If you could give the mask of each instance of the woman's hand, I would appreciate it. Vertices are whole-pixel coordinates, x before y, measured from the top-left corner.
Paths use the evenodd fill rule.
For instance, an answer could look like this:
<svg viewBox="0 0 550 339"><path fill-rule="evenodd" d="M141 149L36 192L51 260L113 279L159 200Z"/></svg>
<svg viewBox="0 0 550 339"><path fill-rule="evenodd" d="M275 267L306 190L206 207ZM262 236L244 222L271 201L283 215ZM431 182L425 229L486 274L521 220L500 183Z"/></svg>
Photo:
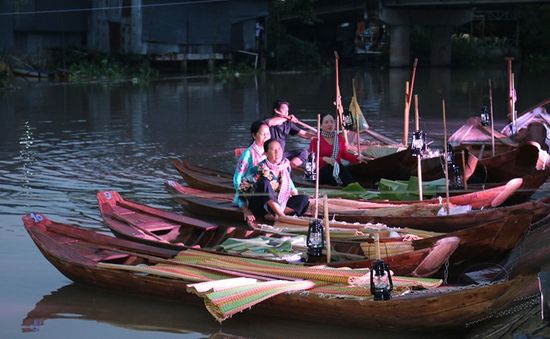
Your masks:
<svg viewBox="0 0 550 339"><path fill-rule="evenodd" d="M298 195L298 191L295 189L291 191L291 196L295 196Z"/></svg>
<svg viewBox="0 0 550 339"><path fill-rule="evenodd" d="M243 209L244 221L246 221L248 223L254 222L256 220L254 215L253 214L250 210L250 209L246 207L244 208Z"/></svg>
<svg viewBox="0 0 550 339"><path fill-rule="evenodd" d="M322 157L323 161L331 165L334 165L335 161L332 157L323 157L323 159Z"/></svg>

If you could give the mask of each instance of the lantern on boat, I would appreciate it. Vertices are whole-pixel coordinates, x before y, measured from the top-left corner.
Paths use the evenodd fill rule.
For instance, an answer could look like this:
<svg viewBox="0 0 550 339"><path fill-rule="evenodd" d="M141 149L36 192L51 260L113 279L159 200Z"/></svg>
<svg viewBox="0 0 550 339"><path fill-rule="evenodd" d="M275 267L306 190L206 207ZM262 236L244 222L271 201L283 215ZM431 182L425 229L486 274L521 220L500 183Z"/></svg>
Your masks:
<svg viewBox="0 0 550 339"><path fill-rule="evenodd" d="M461 168L455 163L454 158L454 150L451 144L448 142L447 163L447 169L449 176L449 181L450 186L454 189L464 189L464 182Z"/></svg>
<svg viewBox="0 0 550 339"><path fill-rule="evenodd" d="M419 131L414 132L412 136L411 149L413 155L416 156L422 156L424 152L427 148L426 141L426 135L424 131L419 130Z"/></svg>
<svg viewBox="0 0 550 339"><path fill-rule="evenodd" d="M310 152L307 159L305 163L305 167L304 176L305 180L311 181L315 181L316 179L316 166L315 153L311 152Z"/></svg>
<svg viewBox="0 0 550 339"><path fill-rule="evenodd" d="M386 300L391 300L391 292L393 289L393 284L389 267L383 260L376 260L371 270L370 275L370 288L375 301Z"/></svg>
<svg viewBox="0 0 550 339"><path fill-rule="evenodd" d="M354 124L354 119L352 114L350 110L346 109L345 109L342 115L342 127L347 130L351 130L353 128Z"/></svg>
<svg viewBox="0 0 550 339"><path fill-rule="evenodd" d="M481 111L480 115L481 121L482 126L489 126L490 124L490 117L489 112L487 106L483 105L485 106L481 106Z"/></svg>
<svg viewBox="0 0 550 339"><path fill-rule="evenodd" d="M324 247L324 229L320 219L313 219L309 225L306 243L308 250L308 262L310 259L310 257L320 258L322 255L322 251Z"/></svg>

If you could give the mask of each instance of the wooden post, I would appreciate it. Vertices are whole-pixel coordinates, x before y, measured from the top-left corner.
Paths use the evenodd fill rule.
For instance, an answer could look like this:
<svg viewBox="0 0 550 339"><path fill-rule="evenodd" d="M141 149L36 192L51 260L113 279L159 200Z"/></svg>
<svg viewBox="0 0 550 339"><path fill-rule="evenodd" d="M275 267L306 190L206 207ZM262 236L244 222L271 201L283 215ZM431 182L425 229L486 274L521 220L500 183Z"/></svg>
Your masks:
<svg viewBox="0 0 550 339"><path fill-rule="evenodd" d="M449 205L450 201L449 192L449 175L448 170L449 170L447 161L448 157L447 135L446 114L445 101L443 98L442 103L443 125L444 138L443 139L444 146L445 168L444 172L445 174L446 203L446 207L447 215L449 214Z"/></svg>
<svg viewBox="0 0 550 339"><path fill-rule="evenodd" d="M417 170L418 184L419 200L421 201L423 200L422 173L422 166L421 164L422 158L420 154L416 157L417 159ZM418 100L418 96L414 94L415 102L415 127L416 131L420 131L419 115Z"/></svg>
<svg viewBox="0 0 550 339"><path fill-rule="evenodd" d="M489 95L490 111L491 131L492 154L493 158L496 154L495 145L494 127L493 110L492 89L492 82L490 78L489 81Z"/></svg>
<svg viewBox="0 0 550 339"><path fill-rule="evenodd" d="M360 134L359 117L359 113L357 112L355 119L356 126L357 142L357 152L358 156L361 155L360 144ZM357 99L355 87L355 80L353 77L352 82L352 86L353 96L355 99L355 103Z"/></svg>
<svg viewBox="0 0 550 339"><path fill-rule="evenodd" d="M376 255L376 259L379 260L381 259L380 244L380 231L376 231L378 232L375 232L375 240L374 238L375 243Z"/></svg>
<svg viewBox="0 0 550 339"><path fill-rule="evenodd" d="M316 220L318 217L318 204L319 196L318 198L319 192L319 166L320 136L320 114L317 114L317 134L316 155L316 171L315 192L315 214L314 216Z"/></svg>
<svg viewBox="0 0 550 339"><path fill-rule="evenodd" d="M331 249L330 228L329 216L328 205L328 199L326 193L324 196L324 221L325 233L326 247L326 251L327 263L331 263Z"/></svg>

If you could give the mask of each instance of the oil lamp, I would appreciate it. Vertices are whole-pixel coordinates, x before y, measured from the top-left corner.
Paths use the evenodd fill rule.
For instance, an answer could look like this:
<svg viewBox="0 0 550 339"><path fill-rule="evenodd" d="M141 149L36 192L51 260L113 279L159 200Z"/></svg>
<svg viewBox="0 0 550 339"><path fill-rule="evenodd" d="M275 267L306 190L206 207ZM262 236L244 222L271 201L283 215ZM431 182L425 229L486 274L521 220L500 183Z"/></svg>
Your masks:
<svg viewBox="0 0 550 339"><path fill-rule="evenodd" d="M490 118L487 106L483 105L485 106L481 106L481 111L480 115L481 121L482 126L489 126L490 124Z"/></svg>
<svg viewBox="0 0 550 339"><path fill-rule="evenodd" d="M412 136L411 148L413 156L418 156L422 157L423 153L426 149L426 134L422 131L420 130L413 133Z"/></svg>
<svg viewBox="0 0 550 339"><path fill-rule="evenodd" d="M447 160L447 169L449 174L450 182L452 179L452 185L451 185L453 189L464 189L464 185L462 171L460 167L455 163L454 158L454 150L450 143L448 145Z"/></svg>
<svg viewBox="0 0 550 339"><path fill-rule="evenodd" d="M308 262L311 258L310 257L320 258L322 255L322 251L324 247L324 229L320 219L313 219L309 225L307 237L306 244L308 248Z"/></svg>
<svg viewBox="0 0 550 339"><path fill-rule="evenodd" d="M383 260L376 260L371 270L370 275L370 288L375 301L387 300L391 300L391 292L393 289L393 285L389 267Z"/></svg>
<svg viewBox="0 0 550 339"><path fill-rule="evenodd" d="M353 128L354 124L354 120L353 116L350 111L346 109L343 113L342 116L343 122L342 124L344 129L349 130L350 130Z"/></svg>
<svg viewBox="0 0 550 339"><path fill-rule="evenodd" d="M316 179L316 166L315 153L311 152L310 152L306 161L305 164L304 178L309 181L315 181Z"/></svg>

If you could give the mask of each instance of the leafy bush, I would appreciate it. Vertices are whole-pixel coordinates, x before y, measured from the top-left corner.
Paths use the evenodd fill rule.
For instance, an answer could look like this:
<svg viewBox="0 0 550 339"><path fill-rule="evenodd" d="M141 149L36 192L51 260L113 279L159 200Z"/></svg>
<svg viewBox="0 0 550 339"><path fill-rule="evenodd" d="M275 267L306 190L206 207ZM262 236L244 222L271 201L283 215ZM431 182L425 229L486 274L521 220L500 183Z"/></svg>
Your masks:
<svg viewBox="0 0 550 339"><path fill-rule="evenodd" d="M320 69L322 66L321 57L317 46L309 42L302 40L290 35L285 35L284 39L281 40L276 52L276 58L277 68L287 70Z"/></svg>

